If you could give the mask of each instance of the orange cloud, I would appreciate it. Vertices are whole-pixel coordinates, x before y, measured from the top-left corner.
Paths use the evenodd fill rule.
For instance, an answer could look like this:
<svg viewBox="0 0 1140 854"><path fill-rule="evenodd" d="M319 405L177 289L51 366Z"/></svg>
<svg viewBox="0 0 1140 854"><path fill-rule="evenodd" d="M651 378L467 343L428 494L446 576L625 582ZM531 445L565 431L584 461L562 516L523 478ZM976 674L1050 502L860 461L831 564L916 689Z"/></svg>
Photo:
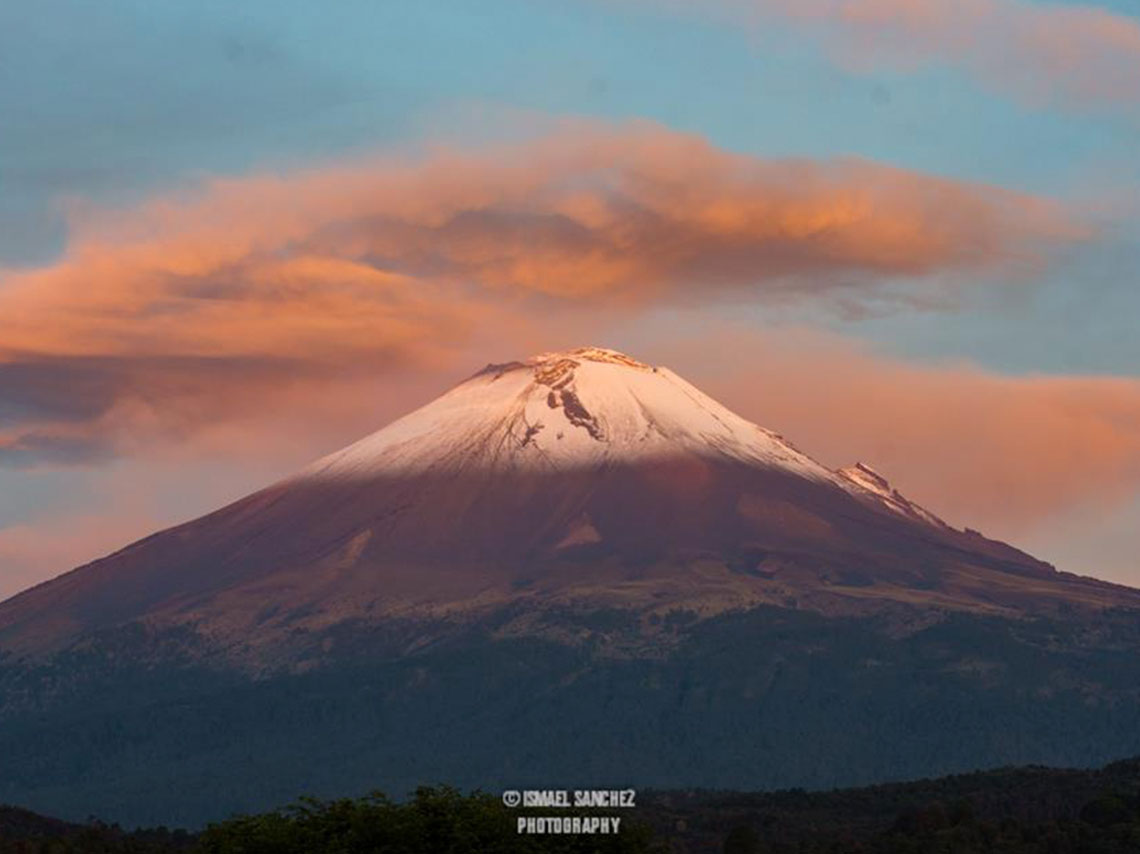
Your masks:
<svg viewBox="0 0 1140 854"><path fill-rule="evenodd" d="M133 211L76 213L70 243L63 259L49 268L9 273L0 280L0 414L7 415L0 439L0 460L22 464L44 458L67 462L113 451L123 437L151 431L169 435L264 405L284 388L399 367L448 364L457 342L524 335L572 305L626 307L700 301L725 292L749 299L842 294L845 300L881 295L890 280L907 281L906 299L921 299L926 291L915 280L988 271L1017 272L1041 263L1049 248L1087 236L1053 203L988 186L951 181L863 161L763 160L720 151L701 139L647 124L611 128L578 123L535 142L472 153L442 151L417 163L378 158L339 166L213 182L191 196L158 199Z"/></svg>
<svg viewBox="0 0 1140 854"><path fill-rule="evenodd" d="M1135 104L1140 97L1140 20L1091 6L1012 0L714 0L714 4L669 0L668 6L725 17L735 23L761 27L782 23L801 26L822 38L845 64L858 68L876 67L907 68L948 64L962 66L983 83L1035 105L1055 101L1080 108L1093 104Z"/></svg>
<svg viewBox="0 0 1140 854"><path fill-rule="evenodd" d="M728 333L719 329L714 336L732 356L722 362L709 359L706 343L679 346L660 357L696 367L691 378L751 420L786 434L802 449L834 467L864 461L885 473L899 490L953 522L1017 540L1075 510L1116 508L1140 497L1140 380L1091 376L1008 376L989 372L971 364L939 365L911 364L879 356L847 340L811 333Z"/></svg>

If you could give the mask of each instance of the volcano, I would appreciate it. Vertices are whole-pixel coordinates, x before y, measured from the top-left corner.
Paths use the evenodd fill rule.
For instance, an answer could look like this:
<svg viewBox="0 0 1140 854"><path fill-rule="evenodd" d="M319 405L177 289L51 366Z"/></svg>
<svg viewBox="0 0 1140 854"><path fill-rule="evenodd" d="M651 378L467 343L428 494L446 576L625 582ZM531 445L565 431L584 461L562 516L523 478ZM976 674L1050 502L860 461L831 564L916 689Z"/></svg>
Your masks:
<svg viewBox="0 0 1140 854"><path fill-rule="evenodd" d="M465 784L599 782L684 786L837 785L1009 762L1099 762L1140 751L1135 722L1140 591L1059 571L1011 546L953 527L903 495L868 464L830 470L777 434L741 418L672 372L609 349L590 347L487 366L427 405L293 475L214 513L146 539L0 603L0 739L10 800L63 815L92 813L105 766L127 781L103 816L166 822L177 808L188 822L295 796L443 779ZM228 763L234 785L217 788L218 763ZM199 801L184 800L187 774L200 786ZM1080 739L1063 735L1066 719L1086 727Z"/></svg>
<svg viewBox="0 0 1140 854"><path fill-rule="evenodd" d="M583 348L484 368L433 402L295 475L211 515L160 533L0 605L0 647L22 652L56 651L86 635L133 622L187 626L234 657L253 656L262 664L294 662L299 628L308 641L337 623L437 615L470 619L513 600L537 609L558 603L581 608L617 606L653 615L682 605L703 615L763 603L800 605L829 613L863 613L886 601L998 613L1045 612L1062 605L1140 604L1136 591L1062 573L1012 547L952 528L893 489L885 478L863 463L832 472L775 433L744 420L672 372L609 349Z"/></svg>

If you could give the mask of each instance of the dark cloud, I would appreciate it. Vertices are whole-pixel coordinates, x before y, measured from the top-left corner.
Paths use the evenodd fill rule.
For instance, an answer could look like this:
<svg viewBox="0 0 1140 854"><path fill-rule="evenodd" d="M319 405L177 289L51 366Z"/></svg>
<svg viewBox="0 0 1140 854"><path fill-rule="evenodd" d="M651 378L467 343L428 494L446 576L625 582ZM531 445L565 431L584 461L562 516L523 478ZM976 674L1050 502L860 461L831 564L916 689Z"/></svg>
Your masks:
<svg viewBox="0 0 1140 854"><path fill-rule="evenodd" d="M322 372L318 366L294 360L266 357L235 358L158 356L142 359L114 356L25 357L0 363L0 466L19 468L40 465L78 465L104 461L117 455L123 442L142 433L159 435L172 442L193 434L206 422L225 412L247 412L278 392L300 383L317 383Z"/></svg>

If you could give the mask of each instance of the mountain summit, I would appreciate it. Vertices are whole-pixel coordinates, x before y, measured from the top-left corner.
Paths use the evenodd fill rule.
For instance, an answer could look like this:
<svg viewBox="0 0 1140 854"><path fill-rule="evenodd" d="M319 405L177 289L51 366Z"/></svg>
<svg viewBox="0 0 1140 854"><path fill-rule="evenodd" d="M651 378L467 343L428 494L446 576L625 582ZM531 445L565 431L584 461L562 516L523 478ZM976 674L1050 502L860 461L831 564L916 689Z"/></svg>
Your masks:
<svg viewBox="0 0 1140 854"><path fill-rule="evenodd" d="M609 349L589 347L487 366L434 401L291 477L201 519L167 530L0 604L0 648L23 654L57 651L90 634L133 624L187 629L238 658L288 662L338 624L375 624L394 617L469 620L514 602L533 609L618 607L653 614L681 606L705 615L765 603L811 608L826 613L863 613L890 602L999 613L1050 610L1061 603L1100 607L1136 600L1133 591L1063 574L1009 546L953 529L893 489L885 478L863 463L833 472L774 433L741 418L672 372Z"/></svg>
<svg viewBox="0 0 1140 854"><path fill-rule="evenodd" d="M613 350L592 347L536 356L524 361L490 365L433 402L359 442L316 463L301 474L300 478L347 480L403 472L506 472L551 473L639 464L672 457L689 455L786 470L818 481L842 482L840 478L786 443L779 436L750 423L707 396L667 368L653 367Z"/></svg>

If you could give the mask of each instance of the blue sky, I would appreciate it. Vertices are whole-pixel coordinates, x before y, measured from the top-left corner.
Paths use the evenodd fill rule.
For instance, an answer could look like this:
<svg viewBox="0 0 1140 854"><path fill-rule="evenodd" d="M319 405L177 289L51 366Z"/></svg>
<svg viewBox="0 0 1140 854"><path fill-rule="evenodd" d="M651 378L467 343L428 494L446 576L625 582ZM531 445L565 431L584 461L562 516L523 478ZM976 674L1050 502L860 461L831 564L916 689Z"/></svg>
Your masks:
<svg viewBox="0 0 1140 854"><path fill-rule="evenodd" d="M819 303L713 305L702 311L765 328L807 325L848 339L890 358L934 365L966 361L1002 375L1092 375L1133 378L1140 363L1140 226L1137 221L1140 180L1140 94L1106 103L1027 103L945 58L933 63L892 63L854 71L811 30L777 18L755 28L676 4L577 0L408 3L204 2L14 2L0 8L0 270L12 273L49 267L65 256L69 242L68 209L129 210L150 198L198 186L212 178L327 164L375 151L414 152L441 141L460 146L509 137L528 124L574 115L618 123L638 117L705 138L717 148L759 157L862 157L901 168L1056 199L1094 226L1097 237L1069 247L1011 289L1008 270L981 271L973 287L958 292L953 310L898 309L854 313ZM144 452L76 467L49 465L0 469L0 531L25 526L8 589L68 567L34 555L37 533L57 519L88 518L114 486L145 481L150 524L167 524L241 493L321 447L325 437L275 458L201 479L190 491L172 485L188 477L173 463L156 466ZM1075 536L1054 550L1097 564L1094 546L1071 546ZM1128 25L1136 9L1126 2L1104 3ZM659 315L633 324L660 330L672 322ZM1129 570L1115 557L1104 571L1119 576ZM140 474L162 468L171 480ZM11 285L0 271L0 294Z"/></svg>
<svg viewBox="0 0 1140 854"><path fill-rule="evenodd" d="M495 131L479 128L481 107L492 125L506 110L620 120L639 116L704 136L723 148L760 155L859 156L927 172L1095 204L1106 194L1124 198L1140 184L1137 105L1093 111L1031 109L982 88L952 67L855 75L842 70L808 39L782 33L759 39L753 33L641 6L582 2L385 4L246 3L239 12L223 3L49 3L8 4L0 40L0 54L9 84L0 89L0 110L6 118L0 145L0 264L25 265L49 261L66 245L65 198L119 206L208 176L331 158L376 147L412 145L432 133L451 138ZM1007 370L1132 372L1140 352L1127 320L1140 311L1136 274L1140 236L1134 217L1111 215L1102 240L1050 273L1033 308L994 320L988 303L956 316L858 324L858 332L913 356L947 357L960 352ZM1073 322L1097 327L1096 333L1073 339ZM1080 291L1077 313L1067 293Z"/></svg>

